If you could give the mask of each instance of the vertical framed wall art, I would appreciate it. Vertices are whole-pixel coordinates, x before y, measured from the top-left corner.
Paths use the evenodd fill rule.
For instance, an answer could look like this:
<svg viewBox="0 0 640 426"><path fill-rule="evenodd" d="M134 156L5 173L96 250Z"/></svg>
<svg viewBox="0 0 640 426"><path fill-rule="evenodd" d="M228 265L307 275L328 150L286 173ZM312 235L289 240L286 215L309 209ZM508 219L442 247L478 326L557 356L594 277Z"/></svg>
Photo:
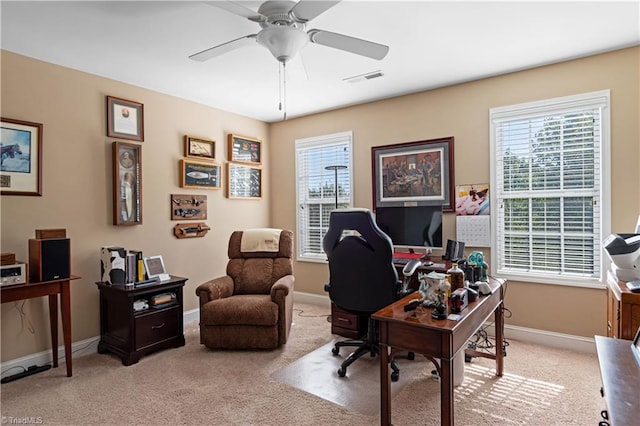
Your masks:
<svg viewBox="0 0 640 426"><path fill-rule="evenodd" d="M136 144L121 142L113 142L112 146L113 158L113 224L119 226L142 225L142 185L141 146Z"/></svg>
<svg viewBox="0 0 640 426"><path fill-rule="evenodd" d="M262 198L262 168L257 166L253 166L242 164L238 164L229 162L227 165L226 194L228 198L243 199L257 199Z"/></svg>
<svg viewBox="0 0 640 426"><path fill-rule="evenodd" d="M0 145L1 149L0 186L2 195L19 195L42 196L42 156L43 124L5 118L1 120Z"/></svg>
<svg viewBox="0 0 640 426"><path fill-rule="evenodd" d="M110 96L107 96L107 136L122 139L144 142L144 123L143 104L136 102Z"/></svg>
<svg viewBox="0 0 640 426"><path fill-rule="evenodd" d="M232 134L228 134L228 161L246 163L256 165L262 165L262 141L258 139Z"/></svg>

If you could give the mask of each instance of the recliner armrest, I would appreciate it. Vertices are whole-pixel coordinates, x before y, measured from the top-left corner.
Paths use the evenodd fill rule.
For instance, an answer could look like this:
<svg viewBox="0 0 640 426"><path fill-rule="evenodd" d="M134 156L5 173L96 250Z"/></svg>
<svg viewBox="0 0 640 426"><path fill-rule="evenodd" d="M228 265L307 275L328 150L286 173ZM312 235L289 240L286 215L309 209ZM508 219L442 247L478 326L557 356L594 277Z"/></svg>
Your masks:
<svg viewBox="0 0 640 426"><path fill-rule="evenodd" d="M295 279L293 275L286 275L277 280L271 288L270 294L273 301L276 301L276 298L279 292L281 294L285 297L293 292L294 284Z"/></svg>
<svg viewBox="0 0 640 426"><path fill-rule="evenodd" d="M223 276L211 280L201 284L196 288L196 294L200 299L200 306L212 300L225 298L233 295L234 289L234 284L233 279L229 276Z"/></svg>

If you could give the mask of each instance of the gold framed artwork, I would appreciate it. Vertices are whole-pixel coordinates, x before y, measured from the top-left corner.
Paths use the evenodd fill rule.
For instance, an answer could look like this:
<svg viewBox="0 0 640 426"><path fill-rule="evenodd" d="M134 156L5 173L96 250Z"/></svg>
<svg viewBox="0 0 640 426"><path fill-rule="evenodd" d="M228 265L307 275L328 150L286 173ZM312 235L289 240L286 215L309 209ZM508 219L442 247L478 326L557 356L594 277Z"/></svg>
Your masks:
<svg viewBox="0 0 640 426"><path fill-rule="evenodd" d="M184 188L205 189L219 189L221 184L221 167L219 164L212 162L197 161L189 160L180 160L180 187Z"/></svg>
<svg viewBox="0 0 640 426"><path fill-rule="evenodd" d="M186 135L184 137L184 156L189 158L204 159L208 159L212 160L215 159L215 141L203 138Z"/></svg>
<svg viewBox="0 0 640 426"><path fill-rule="evenodd" d="M253 164L258 165L262 165L262 141L258 139L234 134L228 134L228 159L229 161Z"/></svg>
<svg viewBox="0 0 640 426"><path fill-rule="evenodd" d="M142 225L142 191L141 146L136 144L121 142L113 142L112 146L113 160L113 224L119 226Z"/></svg>
<svg viewBox="0 0 640 426"><path fill-rule="evenodd" d="M229 198L242 199L257 199L262 198L262 168L258 166L254 166L227 162L226 196Z"/></svg>
<svg viewBox="0 0 640 426"><path fill-rule="evenodd" d="M1 152L0 179L1 195L15 195L42 196L42 160L43 124L1 117L1 124L0 142Z"/></svg>
<svg viewBox="0 0 640 426"><path fill-rule="evenodd" d="M111 96L107 96L107 136L121 139L125 139L144 142L144 127L143 104Z"/></svg>

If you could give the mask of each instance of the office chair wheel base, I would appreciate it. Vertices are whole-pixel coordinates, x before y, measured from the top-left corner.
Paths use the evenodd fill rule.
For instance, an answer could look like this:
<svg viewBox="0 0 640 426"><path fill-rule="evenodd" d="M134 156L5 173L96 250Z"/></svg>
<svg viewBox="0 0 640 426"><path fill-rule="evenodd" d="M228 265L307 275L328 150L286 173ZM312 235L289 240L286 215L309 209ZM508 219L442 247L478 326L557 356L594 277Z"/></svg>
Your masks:
<svg viewBox="0 0 640 426"><path fill-rule="evenodd" d="M399 372L392 372L391 375L391 381L393 382L397 382L399 379Z"/></svg>
<svg viewBox="0 0 640 426"><path fill-rule="evenodd" d="M339 348L335 347L333 348L332 349L332 354L335 356L339 355Z"/></svg>
<svg viewBox="0 0 640 426"><path fill-rule="evenodd" d="M341 367L342 368L339 368L337 372L339 377L345 377L346 373L346 369L345 369Z"/></svg>

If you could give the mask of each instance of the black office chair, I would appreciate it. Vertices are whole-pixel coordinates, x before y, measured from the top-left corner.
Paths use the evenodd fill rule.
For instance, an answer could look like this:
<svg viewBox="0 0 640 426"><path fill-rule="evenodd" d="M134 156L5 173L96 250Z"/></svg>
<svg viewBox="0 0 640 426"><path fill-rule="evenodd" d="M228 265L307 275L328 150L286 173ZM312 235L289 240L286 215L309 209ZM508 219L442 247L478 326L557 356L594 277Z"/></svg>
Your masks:
<svg viewBox="0 0 640 426"><path fill-rule="evenodd" d="M370 211L366 209L343 209L331 211L329 228L323 240L323 248L328 257L330 273L329 283L325 284L325 289L334 303L343 310L356 315L368 317L368 329L364 340L349 340L337 342L332 351L334 355L338 355L341 347L348 346L357 346L356 350L345 359L338 371L339 377L344 377L348 366L368 352L373 356L379 354L379 342L377 324L371 318L371 314L392 303L404 295L393 261L393 245L391 239L379 229ZM392 358L391 365L392 370L391 379L395 382L399 377L399 368Z"/></svg>

